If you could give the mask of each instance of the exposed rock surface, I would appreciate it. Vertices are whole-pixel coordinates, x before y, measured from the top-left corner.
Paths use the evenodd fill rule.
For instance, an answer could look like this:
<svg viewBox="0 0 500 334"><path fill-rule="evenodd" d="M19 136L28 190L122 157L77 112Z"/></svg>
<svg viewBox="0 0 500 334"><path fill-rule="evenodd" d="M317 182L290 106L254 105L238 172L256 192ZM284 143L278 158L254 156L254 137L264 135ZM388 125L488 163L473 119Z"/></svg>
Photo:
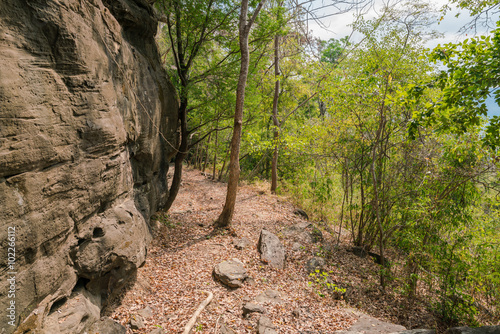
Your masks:
<svg viewBox="0 0 500 334"><path fill-rule="evenodd" d="M411 330L407 330L399 332L395 332L397 333L402 334L435 334L436 332L436 330L432 329L415 329Z"/></svg>
<svg viewBox="0 0 500 334"><path fill-rule="evenodd" d="M158 24L146 0L1 0L0 5L0 172L0 276L0 332L10 333L17 327L22 331L57 333L78 333L99 318L100 310L127 279L133 279L136 270L145 260L147 243L150 236L146 222L164 200L167 188L166 176L169 160L174 153L171 144L176 144L177 102L173 88L164 75L154 39ZM15 264L7 268L8 231L15 237ZM6 268L15 273L15 298L9 298ZM13 327L5 322L7 306L15 300Z"/></svg>
<svg viewBox="0 0 500 334"><path fill-rule="evenodd" d="M500 334L500 326L483 326L481 327L474 328L466 327L456 327L448 329L445 333L446 334Z"/></svg>
<svg viewBox="0 0 500 334"><path fill-rule="evenodd" d="M267 230L263 229L261 232L258 244L258 249L261 255L261 261L268 263L272 267L278 269L283 269L285 262L285 251L283 246L278 237Z"/></svg>
<svg viewBox="0 0 500 334"><path fill-rule="evenodd" d="M384 322L382 321L364 314L362 314L359 318L347 332L349 333L354 332L370 334L378 334L398 332L407 330L406 328L400 325Z"/></svg>
<svg viewBox="0 0 500 334"><path fill-rule="evenodd" d="M102 334L106 333L119 334L126 334L127 332L126 328L125 327L109 318L103 318L93 323L87 332L89 334Z"/></svg>
<svg viewBox="0 0 500 334"><path fill-rule="evenodd" d="M223 284L231 288L237 288L241 287L245 280L248 276L244 267L244 264L239 260L234 258L230 260L224 261L214 266L213 274L215 279L219 281Z"/></svg>

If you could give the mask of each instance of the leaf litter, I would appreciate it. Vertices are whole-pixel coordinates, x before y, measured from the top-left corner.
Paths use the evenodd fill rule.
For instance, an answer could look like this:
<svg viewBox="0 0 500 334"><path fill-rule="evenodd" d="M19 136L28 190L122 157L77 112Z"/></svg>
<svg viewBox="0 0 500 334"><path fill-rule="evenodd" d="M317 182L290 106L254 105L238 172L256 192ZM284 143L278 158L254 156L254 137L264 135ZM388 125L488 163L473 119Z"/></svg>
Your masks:
<svg viewBox="0 0 500 334"><path fill-rule="evenodd" d="M281 292L282 304L260 303L266 310L266 314L276 326L279 333L299 333L324 334L347 329L358 319L360 309L382 319L406 325L408 316L415 316L415 309L420 308L418 319L413 319L413 325L432 324L433 318L416 302L406 312L400 312L402 301L395 298L393 294L382 294L376 287L377 266L371 260L358 258L347 250L346 240L335 248L334 254L326 253L320 244L303 243L299 250L292 250L294 240L285 238L280 231L305 220L294 214L295 206L285 198L275 195L251 185L243 185L239 187L232 227L235 234L212 235L212 224L221 212L226 194L226 183L211 180L199 171L185 168L183 181L176 200L168 214L159 212L151 223L154 237L149 247L147 259L143 267L139 268L136 280L127 286L119 297L111 302L104 313L128 328L127 333L147 333L160 326L167 333L182 333L186 324L206 296L202 291L211 291L214 295L213 300L200 315L192 333L219 333L218 329L223 323L238 333L255 333L260 314L251 314L243 318L242 306L245 302L254 301L257 295L269 289ZM343 282L345 286L353 286L349 302L332 298L324 294L305 269L306 261L317 254L327 258L327 264L324 269L330 282ZM279 236L286 249L287 258L285 269L276 270L261 262L257 249L258 238L263 227ZM241 260L253 282L235 290L228 289L213 279L212 272L215 265L232 257ZM148 306L152 309L152 316L144 319L144 328L132 330L129 324L131 315ZM250 240L250 245L242 250L237 250L233 243L244 236ZM333 244L334 236L324 233L325 240L322 244Z"/></svg>

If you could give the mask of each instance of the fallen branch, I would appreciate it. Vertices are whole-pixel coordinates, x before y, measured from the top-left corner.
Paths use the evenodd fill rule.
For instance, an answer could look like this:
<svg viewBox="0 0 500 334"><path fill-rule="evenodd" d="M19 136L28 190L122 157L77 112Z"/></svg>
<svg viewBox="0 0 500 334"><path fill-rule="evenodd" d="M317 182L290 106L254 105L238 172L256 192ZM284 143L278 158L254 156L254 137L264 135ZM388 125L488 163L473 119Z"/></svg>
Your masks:
<svg viewBox="0 0 500 334"><path fill-rule="evenodd" d="M197 319L206 306L210 303L213 298L213 293L208 291L201 291L208 294L208 296L199 306L189 321L185 326L183 334L189 334L195 324L197 320Z"/></svg>

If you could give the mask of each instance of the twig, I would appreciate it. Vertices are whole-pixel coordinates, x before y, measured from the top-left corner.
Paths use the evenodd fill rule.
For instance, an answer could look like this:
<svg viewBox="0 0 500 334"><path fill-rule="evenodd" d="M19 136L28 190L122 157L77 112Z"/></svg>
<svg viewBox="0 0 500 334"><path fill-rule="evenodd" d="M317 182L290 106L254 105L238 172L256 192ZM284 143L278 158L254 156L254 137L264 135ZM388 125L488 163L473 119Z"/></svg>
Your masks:
<svg viewBox="0 0 500 334"><path fill-rule="evenodd" d="M189 321L185 326L183 334L189 334L191 330L195 324L197 320L197 319L206 306L210 303L213 298L213 293L208 291L201 291L208 294L208 296L199 306Z"/></svg>
<svg viewBox="0 0 500 334"><path fill-rule="evenodd" d="M223 315L219 315L219 317L217 319L214 330L214 334L217 334L218 333L219 321L222 316Z"/></svg>

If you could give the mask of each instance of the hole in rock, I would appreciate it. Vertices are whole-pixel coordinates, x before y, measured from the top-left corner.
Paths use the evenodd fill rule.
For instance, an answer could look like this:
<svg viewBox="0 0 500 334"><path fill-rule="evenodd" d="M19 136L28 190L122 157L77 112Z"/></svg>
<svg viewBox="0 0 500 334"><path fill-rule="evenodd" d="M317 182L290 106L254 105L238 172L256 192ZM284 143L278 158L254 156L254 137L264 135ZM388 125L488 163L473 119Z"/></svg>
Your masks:
<svg viewBox="0 0 500 334"><path fill-rule="evenodd" d="M93 238L96 238L103 237L105 234L103 229L99 227L95 227L97 228L94 228L93 233Z"/></svg>

